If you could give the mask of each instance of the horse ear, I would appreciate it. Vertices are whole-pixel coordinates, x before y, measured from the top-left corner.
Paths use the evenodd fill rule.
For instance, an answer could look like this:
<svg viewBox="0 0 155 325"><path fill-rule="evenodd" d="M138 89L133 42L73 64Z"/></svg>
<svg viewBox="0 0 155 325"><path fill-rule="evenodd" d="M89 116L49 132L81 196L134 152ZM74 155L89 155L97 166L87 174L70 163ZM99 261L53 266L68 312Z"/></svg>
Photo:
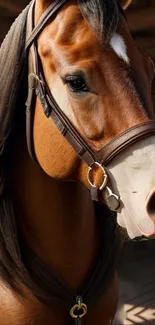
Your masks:
<svg viewBox="0 0 155 325"><path fill-rule="evenodd" d="M133 0L119 0L121 5L124 10L127 9L127 8L130 4L132 1Z"/></svg>

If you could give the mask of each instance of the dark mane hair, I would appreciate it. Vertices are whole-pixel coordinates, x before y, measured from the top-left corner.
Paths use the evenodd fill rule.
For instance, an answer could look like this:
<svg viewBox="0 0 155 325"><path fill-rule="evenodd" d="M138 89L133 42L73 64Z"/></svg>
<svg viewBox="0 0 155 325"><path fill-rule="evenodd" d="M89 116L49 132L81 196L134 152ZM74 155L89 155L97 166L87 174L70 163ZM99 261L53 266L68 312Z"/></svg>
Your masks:
<svg viewBox="0 0 155 325"><path fill-rule="evenodd" d="M0 100L0 278L9 286L13 289L21 293L19 282L29 287L30 280L21 256L21 251L20 242L14 210L12 197L9 183L11 155L11 148L15 138L15 135L22 130L26 133L25 126L25 114L24 105L27 93L27 71L25 68L25 72L20 83L20 88L15 85L10 85L10 90L9 99L5 98ZM115 31L117 27L121 8L117 0L78 0L81 11L90 24L100 36L102 40L110 37L111 33ZM24 44L23 40L26 34L20 36L20 47L22 47L24 53ZM21 66L16 67L17 71L17 76L20 75L22 63ZM21 62L23 57L21 53Z"/></svg>
<svg viewBox="0 0 155 325"><path fill-rule="evenodd" d="M105 41L108 42L111 35L117 28L118 25L120 12L124 15L123 9L121 8L120 3L116 0L78 0L78 3L80 7L82 13L85 18L86 18L90 25L98 35L101 42Z"/></svg>

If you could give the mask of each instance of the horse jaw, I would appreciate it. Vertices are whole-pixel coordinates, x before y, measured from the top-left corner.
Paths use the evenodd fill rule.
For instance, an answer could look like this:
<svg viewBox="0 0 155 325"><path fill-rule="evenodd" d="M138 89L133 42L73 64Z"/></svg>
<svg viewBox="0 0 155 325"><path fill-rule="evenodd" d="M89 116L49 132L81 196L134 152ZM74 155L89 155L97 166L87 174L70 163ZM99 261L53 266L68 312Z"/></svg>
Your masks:
<svg viewBox="0 0 155 325"><path fill-rule="evenodd" d="M112 186L113 192L119 193L121 200L121 204L117 219L120 226L126 228L130 238L132 238L143 235L148 236L152 236L155 232L155 225L154 223L147 214L146 204L147 205L146 199L148 195L155 187L155 170L154 166L155 156L155 137L153 136L141 141L124 150L121 154L112 161L107 167L111 175Z"/></svg>

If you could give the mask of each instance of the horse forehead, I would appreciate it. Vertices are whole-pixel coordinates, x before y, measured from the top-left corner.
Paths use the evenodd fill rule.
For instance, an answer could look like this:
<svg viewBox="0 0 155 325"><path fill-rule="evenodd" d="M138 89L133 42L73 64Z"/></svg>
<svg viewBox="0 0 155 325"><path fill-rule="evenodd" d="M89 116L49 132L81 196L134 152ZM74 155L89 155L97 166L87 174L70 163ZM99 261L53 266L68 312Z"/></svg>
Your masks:
<svg viewBox="0 0 155 325"><path fill-rule="evenodd" d="M93 67L98 61L99 63L103 50L103 44L101 44L94 32L91 28L88 23L83 17L79 8L77 5L71 5L62 9L53 22L46 27L44 31L39 38L39 53L44 57L50 56L52 63L65 65L66 62L72 64L85 61L89 62L89 67Z"/></svg>
<svg viewBox="0 0 155 325"><path fill-rule="evenodd" d="M87 60L92 62L92 56L94 59L95 63L101 64L102 58L107 49L111 48L115 53L119 57L127 63L129 62L126 49L126 39L121 35L120 31L111 35L111 39L109 40L109 44L105 44L100 42L97 35L89 25L86 19L83 17L79 7L76 2L72 1L63 7L57 15L54 21L47 26L42 36L40 37L39 42L40 51L44 57L48 55L55 61L55 64L62 62L65 64L66 62L72 64ZM124 22L121 18L123 25L124 27Z"/></svg>
<svg viewBox="0 0 155 325"><path fill-rule="evenodd" d="M77 33L77 29L78 30L80 34L85 29L86 25L86 21L82 15L82 14L78 5L73 1L69 1L69 3L66 3L63 7L57 14L55 18L44 30L39 39L40 39L43 44L45 38L51 39L58 43L66 44L66 42L71 40L73 34L75 38L75 30ZM88 28L88 23L87 25L87 30Z"/></svg>

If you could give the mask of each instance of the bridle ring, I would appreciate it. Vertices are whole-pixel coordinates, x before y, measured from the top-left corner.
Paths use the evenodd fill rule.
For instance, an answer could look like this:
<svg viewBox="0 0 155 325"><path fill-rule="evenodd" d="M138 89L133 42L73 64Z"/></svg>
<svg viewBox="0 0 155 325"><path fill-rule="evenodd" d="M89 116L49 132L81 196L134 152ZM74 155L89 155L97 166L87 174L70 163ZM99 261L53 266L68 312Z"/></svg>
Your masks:
<svg viewBox="0 0 155 325"><path fill-rule="evenodd" d="M88 168L87 178L89 183L91 186L91 187L96 188L98 187L96 186L91 182L90 178L90 174L92 170L94 165L95 165L101 168L102 171L104 176L103 181L100 187L99 186L99 190L103 190L105 187L107 183L108 177L107 173L106 172L104 167L99 163L94 161Z"/></svg>
<svg viewBox="0 0 155 325"><path fill-rule="evenodd" d="M79 317L79 318L83 318L87 313L87 307L84 303L80 303L80 306L79 304L75 304L70 311L70 313L71 317L75 319ZM79 311L81 310L83 312L79 315L76 315L75 312L76 310Z"/></svg>

